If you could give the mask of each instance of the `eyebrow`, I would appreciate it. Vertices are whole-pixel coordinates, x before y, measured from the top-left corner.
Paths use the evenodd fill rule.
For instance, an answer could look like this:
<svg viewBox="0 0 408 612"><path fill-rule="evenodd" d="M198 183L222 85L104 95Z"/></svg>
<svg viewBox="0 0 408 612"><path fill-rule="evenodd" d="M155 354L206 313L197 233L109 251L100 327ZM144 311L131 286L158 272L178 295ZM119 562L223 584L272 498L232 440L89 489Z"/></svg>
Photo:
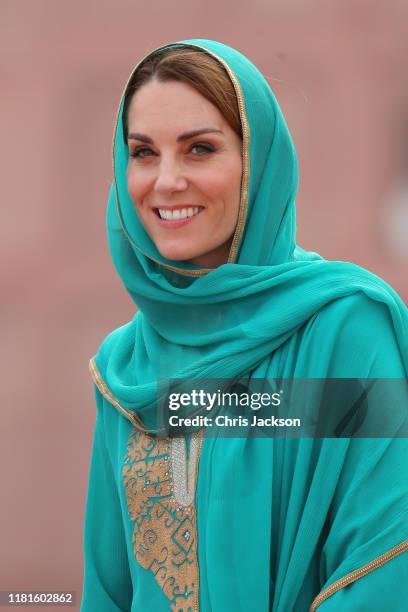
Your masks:
<svg viewBox="0 0 408 612"><path fill-rule="evenodd" d="M208 128L204 128L184 133L177 137L177 142L182 142L193 138L200 135L210 133L216 133L225 134L219 129L210 127ZM139 133L130 133L127 140L138 140L146 143L153 144L153 140L149 136Z"/></svg>

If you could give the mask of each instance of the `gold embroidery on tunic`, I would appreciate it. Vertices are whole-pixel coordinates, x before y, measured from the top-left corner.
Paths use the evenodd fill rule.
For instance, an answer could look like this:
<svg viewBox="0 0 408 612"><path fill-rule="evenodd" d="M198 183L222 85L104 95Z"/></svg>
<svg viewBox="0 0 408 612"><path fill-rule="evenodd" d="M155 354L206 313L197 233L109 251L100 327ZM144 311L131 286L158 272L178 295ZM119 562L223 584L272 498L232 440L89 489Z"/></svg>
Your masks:
<svg viewBox="0 0 408 612"><path fill-rule="evenodd" d="M133 428L129 438L122 474L129 514L134 525L132 543L135 555L142 567L151 571L170 603L170 609L176 612L198 612L199 572L197 553L197 519L194 501L199 459L202 441L202 431L191 435L189 459L181 470L179 459L185 456L185 439L153 438ZM179 492L175 495L175 481Z"/></svg>

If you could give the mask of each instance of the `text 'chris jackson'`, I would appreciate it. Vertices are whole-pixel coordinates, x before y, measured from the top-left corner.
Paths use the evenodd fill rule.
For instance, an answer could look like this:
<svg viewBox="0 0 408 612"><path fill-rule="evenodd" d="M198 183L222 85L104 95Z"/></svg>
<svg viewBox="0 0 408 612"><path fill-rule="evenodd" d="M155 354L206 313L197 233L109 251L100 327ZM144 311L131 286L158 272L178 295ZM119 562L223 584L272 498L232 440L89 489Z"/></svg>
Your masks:
<svg viewBox="0 0 408 612"><path fill-rule="evenodd" d="M169 418L169 425L172 427L211 427L214 425L220 427L301 427L301 419L297 418L278 418L274 416L270 416L265 418L261 418L254 414L251 419L241 416L235 417L231 417L224 415L219 415L214 418L208 416L198 415L194 417L180 417L172 414Z"/></svg>

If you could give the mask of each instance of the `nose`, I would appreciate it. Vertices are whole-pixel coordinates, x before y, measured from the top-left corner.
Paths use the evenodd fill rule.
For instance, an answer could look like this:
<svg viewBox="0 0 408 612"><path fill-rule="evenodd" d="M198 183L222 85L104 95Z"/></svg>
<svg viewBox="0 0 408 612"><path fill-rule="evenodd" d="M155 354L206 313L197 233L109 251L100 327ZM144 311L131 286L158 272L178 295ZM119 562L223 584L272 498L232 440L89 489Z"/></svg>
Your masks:
<svg viewBox="0 0 408 612"><path fill-rule="evenodd" d="M168 157L163 156L158 167L158 173L155 182L155 190L157 193L168 194L180 191L184 191L187 187L187 180L184 175L183 170L178 160Z"/></svg>

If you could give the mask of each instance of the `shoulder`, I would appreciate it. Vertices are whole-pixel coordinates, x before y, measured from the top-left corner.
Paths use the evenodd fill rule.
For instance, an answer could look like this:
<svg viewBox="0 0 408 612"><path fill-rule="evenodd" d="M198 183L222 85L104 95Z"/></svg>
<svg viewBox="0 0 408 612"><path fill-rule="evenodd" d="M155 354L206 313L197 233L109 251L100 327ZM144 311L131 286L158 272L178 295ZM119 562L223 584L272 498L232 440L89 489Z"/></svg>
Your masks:
<svg viewBox="0 0 408 612"><path fill-rule="evenodd" d="M332 300L325 305L316 315L315 320L320 326L326 325L331 328L336 324L340 325L345 333L359 331L359 335L369 331L372 336L372 325L379 326L377 330L392 330L394 326L393 321L393 317L398 311L398 307L390 300L382 301L370 297L362 291L358 291L352 294Z"/></svg>
<svg viewBox="0 0 408 612"><path fill-rule="evenodd" d="M116 328L107 334L101 343L95 355L94 359L97 366L101 373L104 373L112 357L119 358L120 355L124 356L124 353L133 351L134 341L132 344L132 339L134 340L136 332L136 315L132 320L125 324Z"/></svg>
<svg viewBox="0 0 408 612"><path fill-rule="evenodd" d="M314 345L319 355L326 355L331 372L326 376L341 377L395 377L404 376L408 357L407 353L408 337L408 322L407 311L401 300L396 300L392 294L384 295L384 300L373 299L361 291L330 301L311 319L305 329L305 338L311 346Z"/></svg>

